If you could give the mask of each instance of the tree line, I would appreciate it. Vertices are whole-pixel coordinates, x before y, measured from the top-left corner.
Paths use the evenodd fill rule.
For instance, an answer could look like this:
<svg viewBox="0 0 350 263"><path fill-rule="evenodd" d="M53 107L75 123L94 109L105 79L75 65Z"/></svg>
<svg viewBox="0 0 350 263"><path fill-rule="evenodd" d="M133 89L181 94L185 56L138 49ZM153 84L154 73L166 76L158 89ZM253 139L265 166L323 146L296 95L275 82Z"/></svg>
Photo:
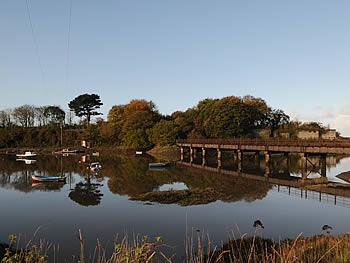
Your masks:
<svg viewBox="0 0 350 263"><path fill-rule="evenodd" d="M302 127L319 130L324 130L321 124L315 122L303 124L295 121L291 122L289 116L283 110L270 108L263 99L248 95L243 97L230 96L219 99L213 99L209 98L199 101L197 105L184 111L177 111L169 115L162 115L153 102L142 99L132 100L127 104L114 106L108 111L107 120L97 117L95 122L91 123L91 117L102 115L98 110L103 104L98 94L82 94L68 103L70 111L66 113L58 106L46 106L36 107L29 105L23 105L12 110L0 111L0 129L4 131L0 135L0 147L16 147L21 146L34 147L59 146L62 142L59 137L63 128L65 136L64 144L74 145L81 139L89 140L94 146L115 146L136 149L145 149L173 145L177 139L194 138L252 138L261 136L260 130L267 131L268 136L276 136L279 132L286 131L293 136L293 132ZM80 122L73 123L74 116L80 117Z"/></svg>

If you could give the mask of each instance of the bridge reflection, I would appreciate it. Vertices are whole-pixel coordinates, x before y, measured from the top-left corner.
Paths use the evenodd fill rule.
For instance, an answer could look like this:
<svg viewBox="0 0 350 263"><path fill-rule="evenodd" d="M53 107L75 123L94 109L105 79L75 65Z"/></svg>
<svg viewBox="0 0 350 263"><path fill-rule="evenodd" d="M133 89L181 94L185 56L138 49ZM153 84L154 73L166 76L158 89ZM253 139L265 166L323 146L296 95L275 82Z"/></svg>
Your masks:
<svg viewBox="0 0 350 263"><path fill-rule="evenodd" d="M336 192L332 193L332 191L326 192L308 189L304 189L287 186L279 185L274 185L272 189L274 191L292 196L301 197L299 198L318 201L324 203L335 205L343 207L350 208L350 195L349 197L350 190L345 190L341 192Z"/></svg>
<svg viewBox="0 0 350 263"><path fill-rule="evenodd" d="M308 178L311 172L310 170L302 170L302 174L306 174L307 176L300 175L302 177L293 176L289 171L285 171L282 169L276 172L276 167L274 167L268 173L259 171L245 167L245 169L239 168L241 169L231 170L232 166L225 169L225 167L221 165L219 169L218 165L214 167L197 163L182 160L177 162L177 166L186 166L213 172L220 174L229 175L236 177L245 178L271 184L273 190L279 192L284 193L306 199L310 199L350 208L350 184L329 181L327 177L321 175L321 176L313 178ZM319 166L315 169L318 170ZM314 168L318 165L314 165ZM271 173L272 170L275 173Z"/></svg>

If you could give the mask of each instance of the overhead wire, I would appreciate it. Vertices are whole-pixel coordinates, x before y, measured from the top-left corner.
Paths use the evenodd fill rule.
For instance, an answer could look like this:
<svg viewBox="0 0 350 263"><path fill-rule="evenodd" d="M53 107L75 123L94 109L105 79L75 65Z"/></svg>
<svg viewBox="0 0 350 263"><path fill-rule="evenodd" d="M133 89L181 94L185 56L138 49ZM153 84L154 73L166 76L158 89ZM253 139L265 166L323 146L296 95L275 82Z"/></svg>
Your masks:
<svg viewBox="0 0 350 263"><path fill-rule="evenodd" d="M69 83L69 72L70 54L70 43L71 27L72 9L73 0L70 0L69 14L68 29L67 43L66 58L66 63L65 76L66 86L68 89Z"/></svg>
<svg viewBox="0 0 350 263"><path fill-rule="evenodd" d="M44 75L44 71L42 65L41 59L39 51L39 48L35 34L33 25L32 21L29 7L28 0L25 0L26 7L29 23L33 40L35 48L36 54L38 61L41 74L41 75L43 86L45 86L44 84L45 80Z"/></svg>

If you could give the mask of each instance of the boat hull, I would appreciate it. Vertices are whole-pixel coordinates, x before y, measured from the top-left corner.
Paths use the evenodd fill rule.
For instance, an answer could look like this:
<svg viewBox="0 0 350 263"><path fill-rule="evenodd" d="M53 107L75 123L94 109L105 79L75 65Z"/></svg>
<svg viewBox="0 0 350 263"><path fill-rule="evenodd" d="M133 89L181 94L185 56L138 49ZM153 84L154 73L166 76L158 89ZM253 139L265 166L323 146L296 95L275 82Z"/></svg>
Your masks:
<svg viewBox="0 0 350 263"><path fill-rule="evenodd" d="M162 168L166 168L171 167L172 163L170 162L165 162L161 163L149 163L149 168L152 168L150 169L155 168L153 169Z"/></svg>
<svg viewBox="0 0 350 263"><path fill-rule="evenodd" d="M89 169L93 172L100 172L102 169L102 167L100 163L98 162L93 162L92 164L91 162L88 168Z"/></svg>
<svg viewBox="0 0 350 263"><path fill-rule="evenodd" d="M23 154L16 154L16 157L21 158L26 158L35 157L37 154L33 152L28 152L30 151L26 152Z"/></svg>
<svg viewBox="0 0 350 263"><path fill-rule="evenodd" d="M64 182L66 181L66 177L64 176L47 176L33 175L32 177L32 181L35 182Z"/></svg>

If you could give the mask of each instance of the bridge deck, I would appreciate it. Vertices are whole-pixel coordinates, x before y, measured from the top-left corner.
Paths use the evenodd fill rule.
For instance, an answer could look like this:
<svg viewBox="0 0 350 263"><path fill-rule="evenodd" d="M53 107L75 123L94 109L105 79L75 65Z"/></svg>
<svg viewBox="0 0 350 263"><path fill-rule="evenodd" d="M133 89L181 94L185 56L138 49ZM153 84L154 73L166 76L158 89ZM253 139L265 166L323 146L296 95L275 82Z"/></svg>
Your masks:
<svg viewBox="0 0 350 263"><path fill-rule="evenodd" d="M230 150L253 151L281 152L302 153L338 154L350 154L350 140L346 139L328 140L312 140L290 139L278 139L272 138L270 139L196 139L178 140L177 145L181 147L187 147L213 149Z"/></svg>

